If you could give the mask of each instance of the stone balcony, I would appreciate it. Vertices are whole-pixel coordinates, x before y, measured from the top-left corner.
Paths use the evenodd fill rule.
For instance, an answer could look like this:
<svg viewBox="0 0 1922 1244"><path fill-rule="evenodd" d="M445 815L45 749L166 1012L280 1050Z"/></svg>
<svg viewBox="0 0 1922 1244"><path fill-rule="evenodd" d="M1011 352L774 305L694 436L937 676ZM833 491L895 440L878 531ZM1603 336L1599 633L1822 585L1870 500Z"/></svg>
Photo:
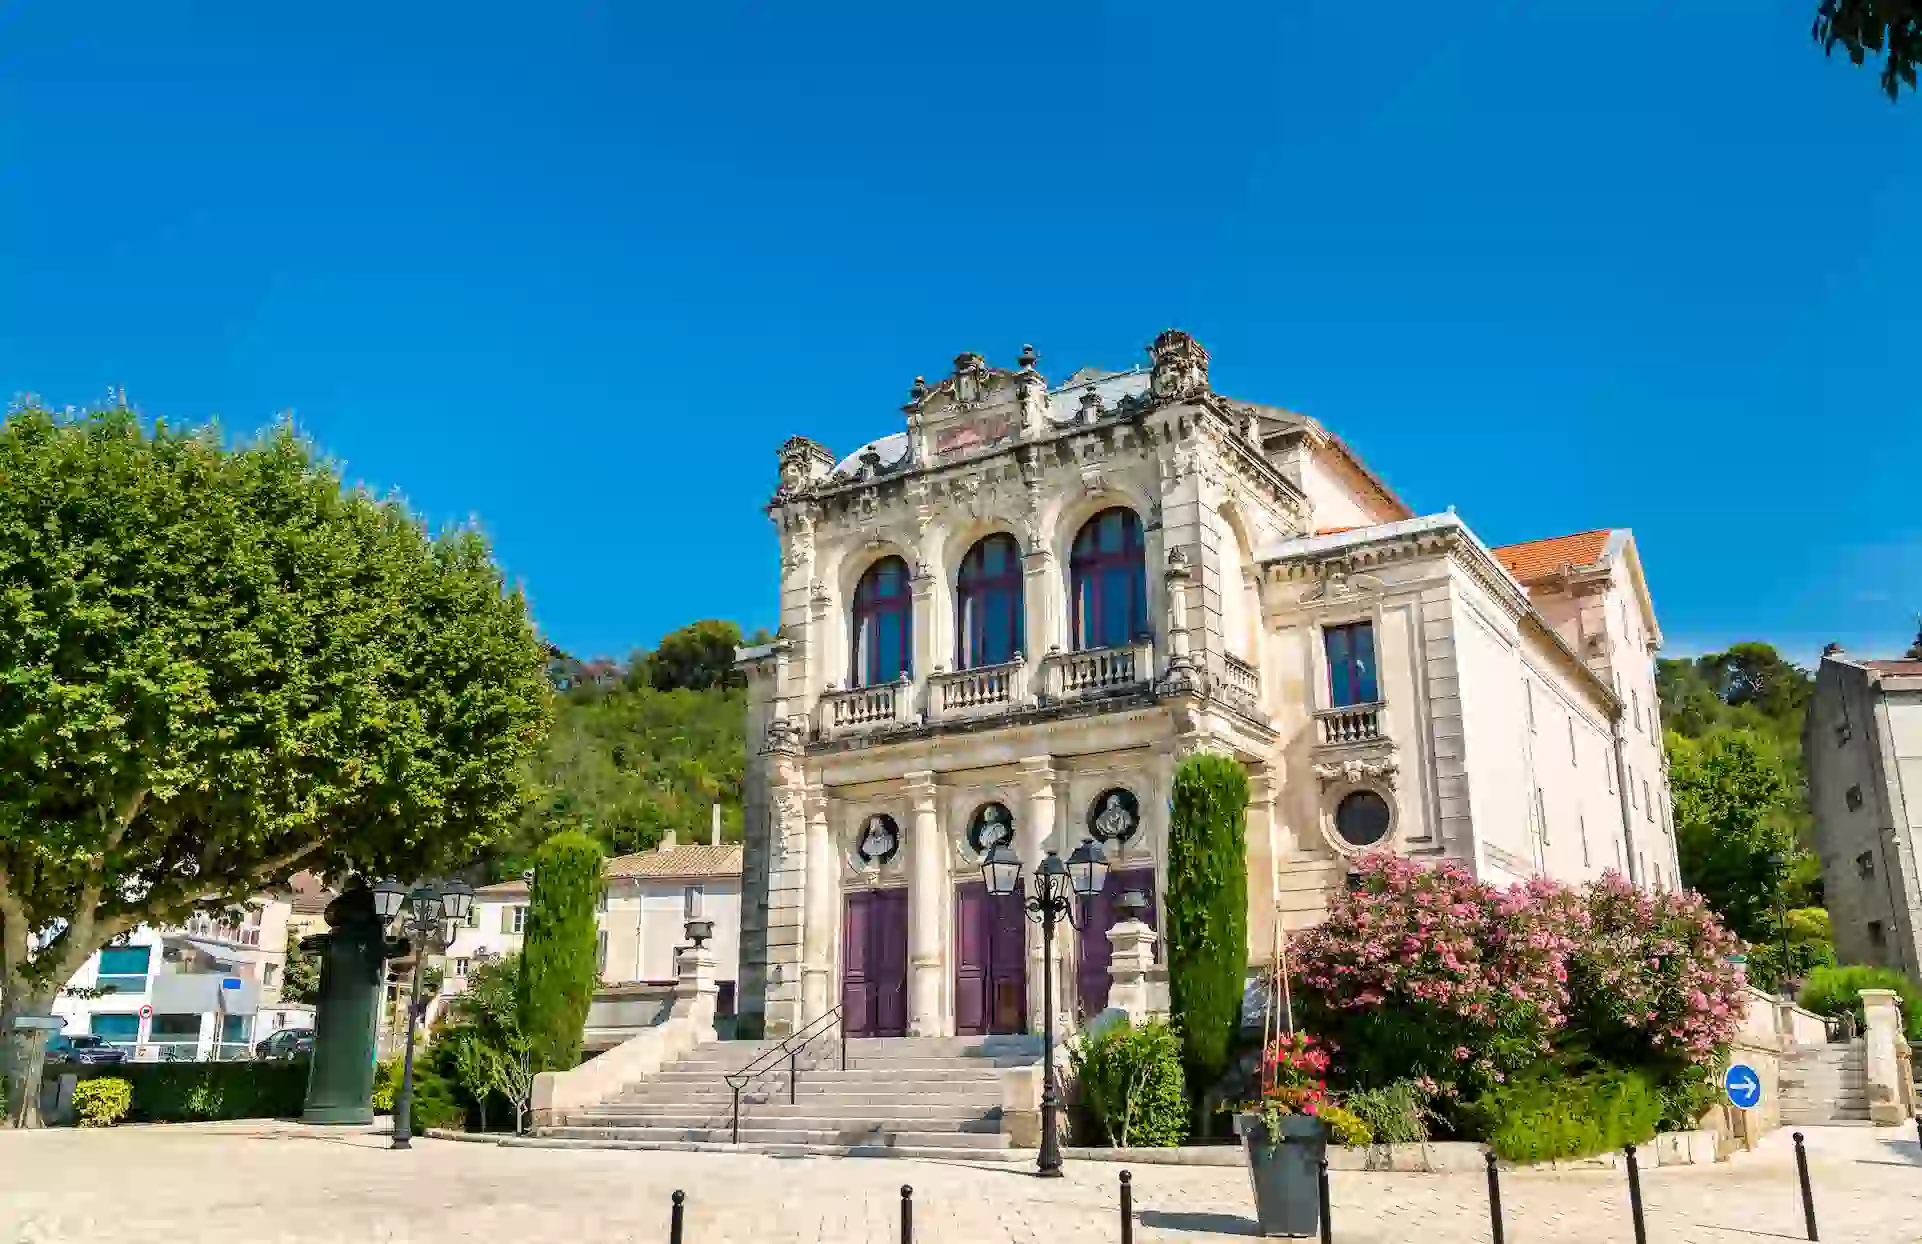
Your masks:
<svg viewBox="0 0 1922 1244"><path fill-rule="evenodd" d="M1028 690L1028 665L1018 654L1014 661L953 672L937 672L928 679L928 721L947 721L996 715L1030 705L1032 698Z"/></svg>
<svg viewBox="0 0 1922 1244"><path fill-rule="evenodd" d="M898 681L878 686L826 691L818 704L818 734L825 740L884 729L919 724L920 717L914 710L916 686L905 674Z"/></svg>
<svg viewBox="0 0 1922 1244"><path fill-rule="evenodd" d="M1318 747L1333 748L1385 742L1389 739L1385 704L1380 702L1316 710Z"/></svg>
<svg viewBox="0 0 1922 1244"><path fill-rule="evenodd" d="M1152 640L1142 639L1128 645L1071 652L1051 652L1044 659L1044 685L1048 703L1061 703L1100 698L1151 685L1155 677L1155 655Z"/></svg>
<svg viewBox="0 0 1922 1244"><path fill-rule="evenodd" d="M1236 709L1251 716L1259 716L1261 711L1261 692L1259 671L1249 663L1229 653L1222 653L1220 660L1219 691L1224 699Z"/></svg>

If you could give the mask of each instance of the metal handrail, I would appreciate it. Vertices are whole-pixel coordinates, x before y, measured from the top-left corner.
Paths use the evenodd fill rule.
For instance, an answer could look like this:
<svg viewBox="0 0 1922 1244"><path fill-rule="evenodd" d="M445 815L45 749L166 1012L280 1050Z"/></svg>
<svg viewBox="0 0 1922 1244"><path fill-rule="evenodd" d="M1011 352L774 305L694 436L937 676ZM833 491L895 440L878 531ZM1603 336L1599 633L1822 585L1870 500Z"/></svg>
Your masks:
<svg viewBox="0 0 1922 1244"><path fill-rule="evenodd" d="M742 1088L772 1069L782 1056L787 1057L789 1076L789 1105L796 1105L796 1088L798 1073L798 1057L808 1046L829 1030L830 1024L839 1031L840 1070L847 1071L847 1032L843 1020L844 1006L837 1005L785 1039L781 1044L764 1051L744 1067L723 1077L732 1090L731 1143L738 1144L741 1096Z"/></svg>

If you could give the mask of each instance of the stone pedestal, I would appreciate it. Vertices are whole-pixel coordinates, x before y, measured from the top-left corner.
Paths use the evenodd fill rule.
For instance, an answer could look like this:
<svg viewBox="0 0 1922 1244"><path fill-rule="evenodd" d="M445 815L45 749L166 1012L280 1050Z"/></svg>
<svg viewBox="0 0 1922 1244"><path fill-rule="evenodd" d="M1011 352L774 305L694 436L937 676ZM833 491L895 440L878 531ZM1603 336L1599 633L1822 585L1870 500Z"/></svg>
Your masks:
<svg viewBox="0 0 1922 1244"><path fill-rule="evenodd" d="M1149 926L1137 920L1130 919L1118 923L1109 930L1107 936L1111 945L1109 1009L1125 1012L1131 1026L1136 1026L1158 1017L1150 991L1149 975L1154 965L1154 946L1158 937Z"/></svg>
<svg viewBox="0 0 1922 1244"><path fill-rule="evenodd" d="M1893 990L1867 989L1860 992L1865 1014L1865 1080L1871 1121L1880 1124L1897 1124L1909 1116L1905 1103L1908 1096L1897 1078L1901 1069L1897 1054L1897 1043L1903 1038L1899 995Z"/></svg>
<svg viewBox="0 0 1922 1244"><path fill-rule="evenodd" d="M387 946L383 926L375 911L371 891L359 880L328 905L324 917L331 931L305 939L302 947L321 954L321 970L315 1017L315 1039L302 1120L310 1124L365 1125L373 1123L372 1094L375 1064L375 1030Z"/></svg>
<svg viewBox="0 0 1922 1244"><path fill-rule="evenodd" d="M713 1030L718 998L718 984L716 978L716 955L712 948L688 946L681 949L677 961L677 978L673 1002L669 1012L670 1020L685 1020L706 1033L705 1040L715 1039Z"/></svg>

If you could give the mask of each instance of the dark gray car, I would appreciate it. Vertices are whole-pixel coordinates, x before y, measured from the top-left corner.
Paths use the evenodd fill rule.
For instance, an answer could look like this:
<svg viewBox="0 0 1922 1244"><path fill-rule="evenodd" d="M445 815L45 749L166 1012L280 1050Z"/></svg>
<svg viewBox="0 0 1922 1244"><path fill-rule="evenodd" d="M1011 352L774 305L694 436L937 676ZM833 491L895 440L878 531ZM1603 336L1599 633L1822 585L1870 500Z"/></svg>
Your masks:
<svg viewBox="0 0 1922 1244"><path fill-rule="evenodd" d="M124 1049L110 1044L102 1037L89 1034L53 1034L47 1042L46 1062L86 1065L127 1063L130 1054Z"/></svg>
<svg viewBox="0 0 1922 1244"><path fill-rule="evenodd" d="M255 1050L256 1058L263 1060L285 1060L312 1053L315 1031L311 1028L287 1028L274 1033L256 1044Z"/></svg>

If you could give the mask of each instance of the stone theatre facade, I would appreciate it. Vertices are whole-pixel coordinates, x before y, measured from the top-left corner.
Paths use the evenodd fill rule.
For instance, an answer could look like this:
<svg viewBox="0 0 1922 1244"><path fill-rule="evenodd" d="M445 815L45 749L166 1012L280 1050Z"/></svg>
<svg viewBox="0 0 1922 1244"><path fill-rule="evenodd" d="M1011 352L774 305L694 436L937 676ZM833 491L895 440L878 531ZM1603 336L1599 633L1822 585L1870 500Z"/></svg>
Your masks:
<svg viewBox="0 0 1922 1244"><path fill-rule="evenodd" d="M1652 653L1660 638L1632 539L1622 530L1542 542L1491 551L1452 513L1419 517L1314 419L1214 393L1205 348L1174 330L1151 344L1147 368L1079 371L1051 387L1030 348L1007 370L965 353L938 384L914 383L904 428L841 458L802 436L783 444L770 514L779 538L780 625L776 642L740 653L749 681L749 761L740 992L744 1032L788 1033L841 1005L850 1035L955 1035L1039 1031L1041 941L1015 902L986 895L979 863L1004 841L1029 865L1096 837L1114 867L1082 930L1056 942L1058 1005L1071 1018L1106 1005L1108 929L1130 907L1155 926L1165 885L1168 794L1177 761L1201 749L1233 755L1248 768L1249 962L1265 963L1282 928L1312 923L1355 852L1379 848L1459 861L1494 881L1539 874L1576 879L1616 867L1648 885L1674 885L1674 855L1653 710Z"/></svg>

